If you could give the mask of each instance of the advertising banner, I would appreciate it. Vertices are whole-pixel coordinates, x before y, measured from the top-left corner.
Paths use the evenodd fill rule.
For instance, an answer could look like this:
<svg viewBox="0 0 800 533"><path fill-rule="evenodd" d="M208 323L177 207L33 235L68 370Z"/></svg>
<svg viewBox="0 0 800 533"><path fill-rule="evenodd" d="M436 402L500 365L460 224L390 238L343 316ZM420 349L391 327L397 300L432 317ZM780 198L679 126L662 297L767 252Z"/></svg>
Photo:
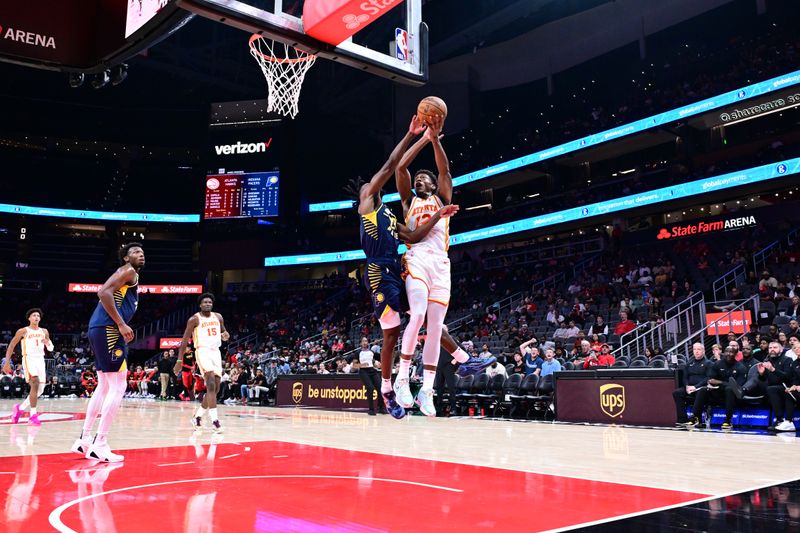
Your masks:
<svg viewBox="0 0 800 533"><path fill-rule="evenodd" d="M281 376L278 381L277 398L277 406L283 406L320 407L330 409L368 409L366 388L358 377L354 375L297 375L293 376ZM374 391L374 400L377 400L378 391Z"/></svg>

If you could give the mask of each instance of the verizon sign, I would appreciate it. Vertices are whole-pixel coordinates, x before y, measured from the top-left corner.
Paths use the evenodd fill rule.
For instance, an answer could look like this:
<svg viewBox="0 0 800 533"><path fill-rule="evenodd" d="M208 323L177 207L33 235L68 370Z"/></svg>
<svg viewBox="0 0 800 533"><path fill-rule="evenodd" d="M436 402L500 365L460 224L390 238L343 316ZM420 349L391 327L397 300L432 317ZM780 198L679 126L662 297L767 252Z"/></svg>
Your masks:
<svg viewBox="0 0 800 533"><path fill-rule="evenodd" d="M745 216L707 222L703 221L684 225L676 225L669 228L662 228L656 236L657 240L662 240L674 238L686 237L723 231L732 230L753 226L757 223L754 216Z"/></svg>
<svg viewBox="0 0 800 533"><path fill-rule="evenodd" d="M218 156L229 155L264 153L271 146L273 138L269 138L266 142L246 143L239 141L235 144L229 144L215 145L215 151Z"/></svg>
<svg viewBox="0 0 800 533"><path fill-rule="evenodd" d="M202 285L138 285L138 294L200 294L204 291ZM68 292L77 293L97 293L103 284L78 283L68 283Z"/></svg>

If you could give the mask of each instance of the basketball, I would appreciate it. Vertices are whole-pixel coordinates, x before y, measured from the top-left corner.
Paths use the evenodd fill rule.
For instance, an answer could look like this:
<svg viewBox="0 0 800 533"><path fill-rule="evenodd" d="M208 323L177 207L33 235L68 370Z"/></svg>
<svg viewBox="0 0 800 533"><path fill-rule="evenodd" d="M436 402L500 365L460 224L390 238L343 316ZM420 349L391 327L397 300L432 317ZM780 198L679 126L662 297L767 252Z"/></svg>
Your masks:
<svg viewBox="0 0 800 533"><path fill-rule="evenodd" d="M431 124L431 119L437 115L447 118L447 105L441 98L434 96L429 96L420 101L417 110L417 114L419 118L424 124L429 125Z"/></svg>

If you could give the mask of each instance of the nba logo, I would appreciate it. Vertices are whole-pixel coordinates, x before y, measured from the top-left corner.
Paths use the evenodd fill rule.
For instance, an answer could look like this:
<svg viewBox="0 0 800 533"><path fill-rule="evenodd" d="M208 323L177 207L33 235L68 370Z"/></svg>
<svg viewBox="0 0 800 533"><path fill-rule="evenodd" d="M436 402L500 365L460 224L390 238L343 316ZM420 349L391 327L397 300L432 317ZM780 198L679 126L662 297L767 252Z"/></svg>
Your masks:
<svg viewBox="0 0 800 533"><path fill-rule="evenodd" d="M396 47L396 58L401 61L408 62L409 60L408 37L408 32L400 28L396 28L395 33L396 37L395 41Z"/></svg>

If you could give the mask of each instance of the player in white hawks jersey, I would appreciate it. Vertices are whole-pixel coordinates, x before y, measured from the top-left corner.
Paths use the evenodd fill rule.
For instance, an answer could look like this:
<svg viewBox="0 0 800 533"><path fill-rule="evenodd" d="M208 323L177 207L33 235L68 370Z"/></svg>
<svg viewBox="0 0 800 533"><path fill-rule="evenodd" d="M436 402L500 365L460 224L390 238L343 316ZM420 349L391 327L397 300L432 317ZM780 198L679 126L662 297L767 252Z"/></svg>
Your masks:
<svg viewBox="0 0 800 533"><path fill-rule="evenodd" d="M404 273L409 306L409 322L403 334L401 353L400 370L395 385L398 402L410 408L412 399L408 384L409 366L416 347L420 329L427 319L427 338L423 350L423 385L415 401L426 416L436 416L433 404L433 387L441 344L441 336L451 292L450 263L448 256L449 240L449 218L440 220L423 240L410 246L404 257ZM396 171L397 186L401 197L407 227L412 230L425 222L442 207L451 203L452 193L452 179L449 168L449 163L440 140L444 117L436 117L429 126L422 138L411 147L401 160ZM412 180L408 167L427 143L433 146L438 173L438 177L428 170L416 171L413 181L415 195L411 193Z"/></svg>
<svg viewBox="0 0 800 533"><path fill-rule="evenodd" d="M42 393L45 387L46 373L44 357L46 348L52 352L54 347L47 330L38 326L44 314L40 308L32 308L25 313L30 324L26 327L20 328L12 339L7 348L3 373L12 374L11 359L17 344L21 344L22 360L26 381L30 387L29 395L22 404L15 404L11 420L16 425L24 411L30 409L29 424L37 426L42 424L38 417L37 406L38 398Z"/></svg>
<svg viewBox="0 0 800 533"><path fill-rule="evenodd" d="M175 365L174 371L178 376L182 369L183 357L186 352L189 340L193 341L197 365L204 378L206 386L206 391L201 404L194 416L192 422L195 429L199 431L202 427L202 418L208 412L215 433L222 433L222 427L218 419L217 406L217 394L219 390L222 373L222 365L220 349L222 342L229 340L229 334L225 328L224 321L220 314L212 311L215 299L212 293L204 293L197 299L201 311L190 317L178 353L178 359Z"/></svg>

